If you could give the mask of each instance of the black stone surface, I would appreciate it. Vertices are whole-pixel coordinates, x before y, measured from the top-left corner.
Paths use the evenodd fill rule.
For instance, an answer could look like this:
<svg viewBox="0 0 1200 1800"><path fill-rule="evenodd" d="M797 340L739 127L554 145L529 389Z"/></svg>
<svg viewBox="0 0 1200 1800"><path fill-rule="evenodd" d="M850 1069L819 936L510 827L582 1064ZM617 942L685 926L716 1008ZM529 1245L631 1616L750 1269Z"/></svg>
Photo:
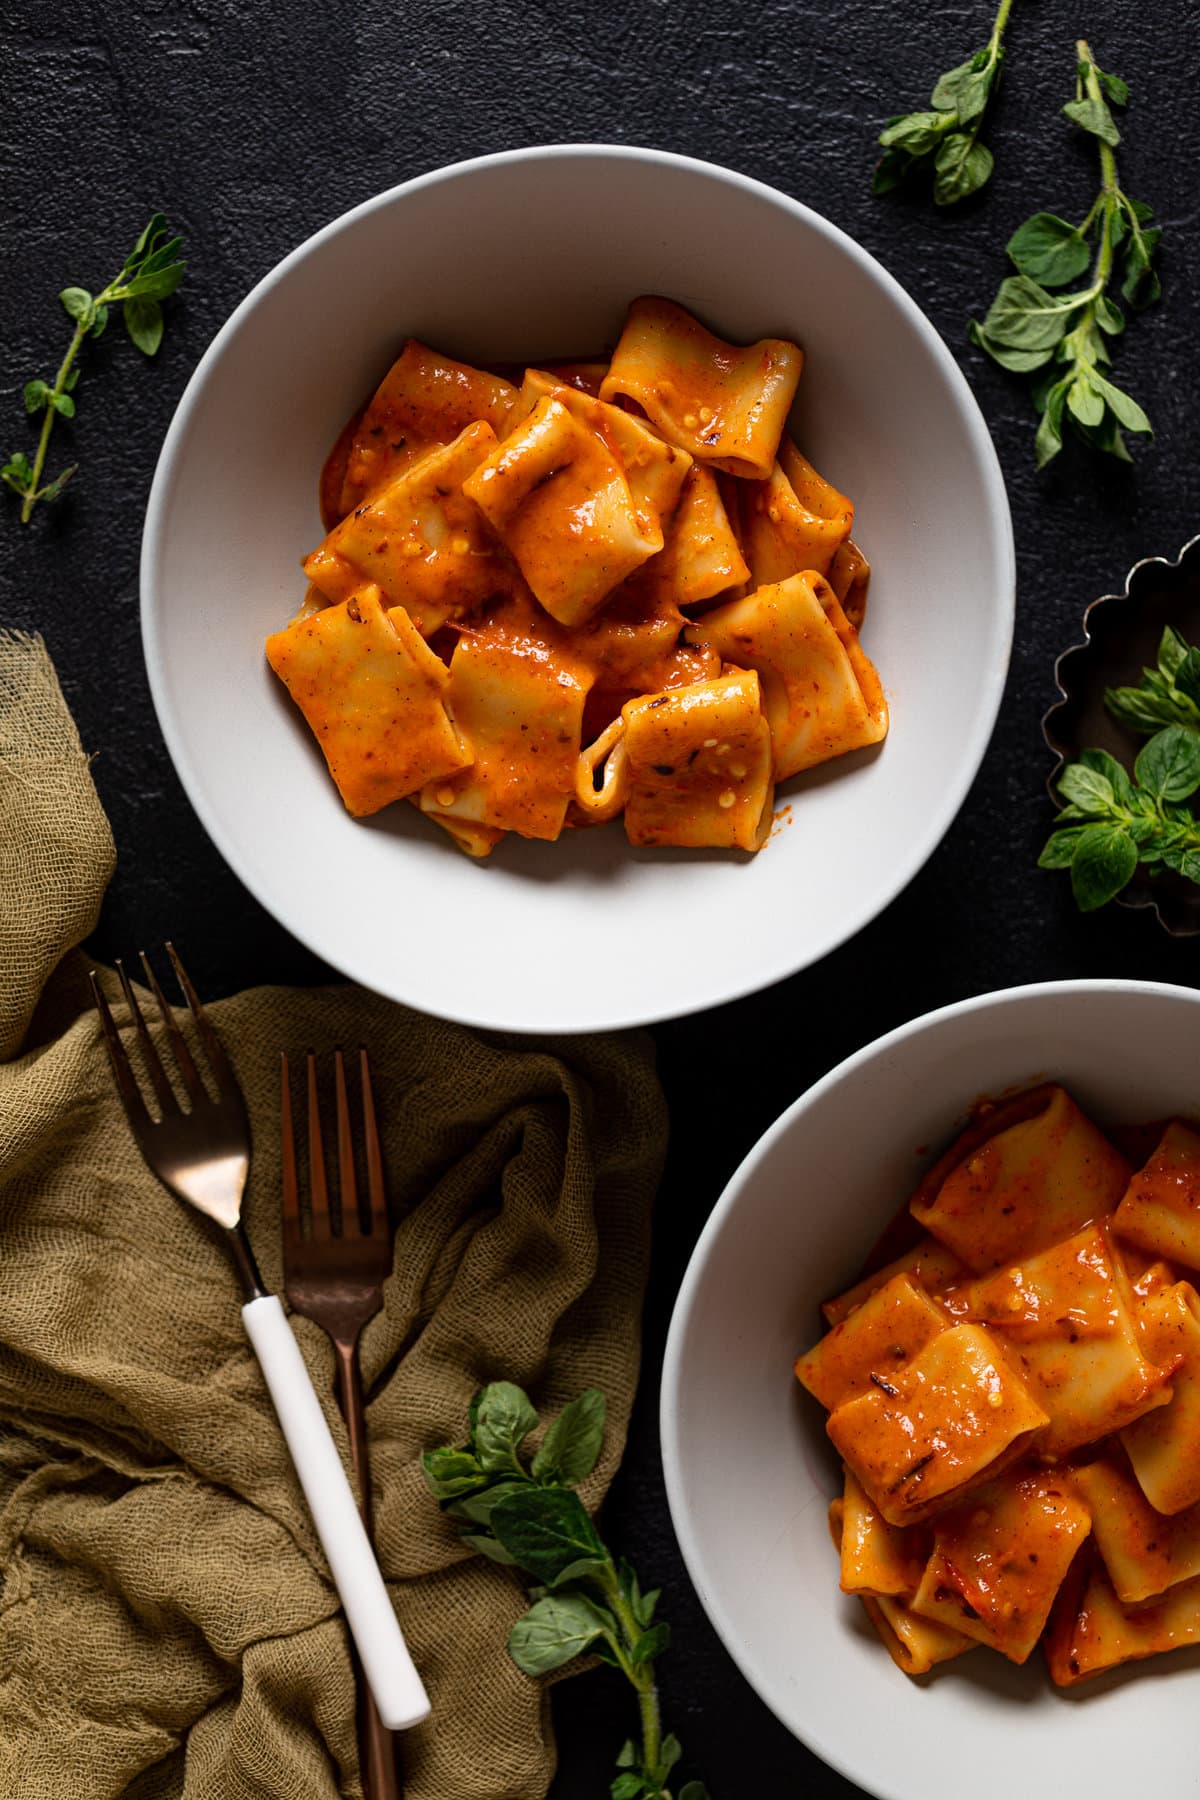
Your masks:
<svg viewBox="0 0 1200 1800"><path fill-rule="evenodd" d="M440 163L525 143L592 140L644 143L728 164L815 206L876 255L927 310L969 376L995 436L1011 495L1019 557L1018 626L1002 719L966 806L930 863L887 913L819 967L738 1004L657 1032L675 1139L658 1209L643 1381L627 1458L607 1511L608 1531L662 1587L676 1642L661 1668L665 1714L717 1800L754 1793L843 1796L857 1791L807 1753L757 1702L709 1628L682 1568L665 1506L657 1443L657 1376L671 1304L694 1240L727 1175L782 1107L845 1054L916 1013L994 987L1087 973L1195 983L1200 941L1169 941L1148 914L1075 915L1066 882L1033 866L1050 817L1039 718L1054 696L1052 665L1093 596L1118 588L1135 558L1176 552L1200 528L1195 287L1200 277L1195 193L1200 154L1200 12L1179 0L1016 0L1005 83L989 132L998 171L986 193L948 216L921 202L872 199L873 138L883 115L923 104L934 76L987 36L989 1L756 0L731 8L703 0L580 0L575 3L331 0L316 8L279 0L40 1L36 7L9 2L1 9L5 99L0 124L4 257L0 450L33 446L19 399L24 380L51 372L66 344L58 288L103 280L155 206L185 234L191 268L155 367L146 366L116 330L89 349L77 423L57 428L53 457L82 464L70 496L23 531L5 497L0 515L0 624L40 629L54 654L116 833L121 861L94 944L104 957L174 934L208 995L263 981L315 981L324 971L258 908L223 864L191 812L164 752L141 667L136 569L143 507L165 427L192 367L234 304L292 246L353 203ZM1079 218L1093 195L1093 156L1061 120L1080 30L1134 91L1119 162L1129 191L1153 203L1165 227L1165 301L1133 326L1118 351L1120 378L1147 406L1159 434L1127 471L1071 450L1041 477L1032 466L1032 413L1023 387L970 350L963 330L1006 272L1002 246L1019 220L1041 207ZM601 1796L629 1717L621 1684L603 1672L556 1690L562 1754L554 1800Z"/></svg>

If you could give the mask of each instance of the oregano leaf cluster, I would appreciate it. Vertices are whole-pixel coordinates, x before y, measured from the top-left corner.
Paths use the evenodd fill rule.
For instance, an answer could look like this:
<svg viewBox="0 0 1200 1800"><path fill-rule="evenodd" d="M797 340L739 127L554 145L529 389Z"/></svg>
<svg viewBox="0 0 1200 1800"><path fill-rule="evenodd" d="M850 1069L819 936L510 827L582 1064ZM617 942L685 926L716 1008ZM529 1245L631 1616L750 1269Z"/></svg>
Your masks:
<svg viewBox="0 0 1200 1800"><path fill-rule="evenodd" d="M66 467L52 480L42 482L52 428L57 418L73 419L76 412L75 392L82 372L75 362L84 343L105 333L113 307L120 307L128 337L146 357L157 354L165 327L162 304L179 286L186 268L180 257L182 238L171 235L164 216L155 212L117 274L95 295L80 286L68 286L59 293L59 301L75 329L53 381L36 378L26 383L22 394L27 415L44 414L40 436L32 461L24 451L14 453L0 470L0 480L21 499L20 521L28 523L36 505L54 502L77 471L77 464Z"/></svg>
<svg viewBox="0 0 1200 1800"><path fill-rule="evenodd" d="M696 1780L676 1789L668 1784L683 1754L677 1737L662 1732L653 1663L670 1645L669 1625L656 1618L659 1591L643 1589L629 1561L611 1555L575 1489L595 1468L603 1445L606 1403L600 1390L585 1391L548 1425L533 1455L525 1442L539 1430L539 1417L524 1391L502 1380L483 1388L470 1403L467 1443L430 1450L421 1460L426 1483L446 1514L459 1523L465 1544L494 1561L532 1577L531 1605L510 1631L508 1651L516 1666L532 1678L544 1676L587 1654L621 1671L636 1691L640 1717L640 1740L629 1739L618 1753L610 1793L614 1800L706 1800L707 1790Z"/></svg>

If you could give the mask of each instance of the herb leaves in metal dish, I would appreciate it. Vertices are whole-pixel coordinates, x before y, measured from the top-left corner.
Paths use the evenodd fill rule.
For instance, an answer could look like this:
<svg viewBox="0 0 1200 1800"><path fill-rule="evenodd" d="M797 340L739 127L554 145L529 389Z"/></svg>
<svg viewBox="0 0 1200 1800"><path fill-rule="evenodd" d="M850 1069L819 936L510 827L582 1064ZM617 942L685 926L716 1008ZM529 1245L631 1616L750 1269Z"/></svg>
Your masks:
<svg viewBox="0 0 1200 1800"><path fill-rule="evenodd" d="M1200 539L1190 540L1173 563L1163 558L1148 558L1131 568L1122 593L1104 596L1091 604L1083 616L1084 640L1061 654L1054 671L1061 698L1043 718L1043 736L1058 760L1048 779L1049 794L1060 804L1074 796L1063 788L1064 776L1092 751L1114 759L1144 787L1138 753L1162 743L1163 735L1147 736L1160 726L1172 730L1171 720L1155 699L1155 688L1166 691L1159 655L1166 648L1168 668L1173 658L1172 644L1200 644ZM1143 854L1126 883L1121 884L1117 904L1136 909L1151 908L1170 935L1185 936L1200 934L1200 884L1160 861L1147 868ZM1113 689L1142 689L1144 718L1136 703L1113 701ZM1166 815L1192 816L1174 793L1165 793ZM1069 841L1059 832L1064 851L1056 865L1069 866ZM1091 819L1100 815L1067 808L1070 816ZM1043 866L1055 866L1044 854Z"/></svg>

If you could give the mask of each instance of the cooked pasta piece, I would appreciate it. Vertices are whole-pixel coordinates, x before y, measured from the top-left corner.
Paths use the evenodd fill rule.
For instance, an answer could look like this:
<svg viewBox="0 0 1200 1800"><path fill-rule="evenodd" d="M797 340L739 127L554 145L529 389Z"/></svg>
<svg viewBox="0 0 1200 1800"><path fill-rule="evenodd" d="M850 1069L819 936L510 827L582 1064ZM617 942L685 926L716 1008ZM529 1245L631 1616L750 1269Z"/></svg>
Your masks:
<svg viewBox="0 0 1200 1800"><path fill-rule="evenodd" d="M1172 1396L1170 1404L1147 1414L1126 1427L1120 1436L1142 1491L1158 1512L1174 1516L1200 1503L1200 1301L1190 1284L1180 1283L1154 1300L1143 1302L1143 1314L1152 1313L1152 1322L1142 1341L1164 1363L1169 1358L1177 1363L1171 1376Z"/></svg>
<svg viewBox="0 0 1200 1800"><path fill-rule="evenodd" d="M472 757L445 709L449 678L443 663L430 651L401 607L385 612L378 587L366 585L344 602L298 619L266 641L266 656L314 732L348 811L362 817L414 792L426 781L449 777L469 763Z"/></svg>
<svg viewBox="0 0 1200 1800"><path fill-rule="evenodd" d="M514 832L527 838L554 839L560 835L574 787L584 702L589 684L587 672L558 658L550 659L535 640L465 635L460 639L450 663L447 705L474 758L469 768L424 786L420 798L423 812Z"/></svg>
<svg viewBox="0 0 1200 1800"><path fill-rule="evenodd" d="M669 601L676 607L693 606L746 584L751 575L722 499L716 476L702 464L693 463L687 474L677 506L666 531L665 547L633 576L628 585L658 603Z"/></svg>
<svg viewBox="0 0 1200 1800"><path fill-rule="evenodd" d="M603 400L633 400L666 438L699 460L735 475L765 479L770 472L803 367L803 355L793 343L767 338L741 349L711 334L684 308L663 298L645 297L633 302L600 392Z"/></svg>
<svg viewBox="0 0 1200 1800"><path fill-rule="evenodd" d="M946 1291L941 1300L949 1314L983 1325L993 1332L1051 1419L1038 1448L1058 1456L1124 1427L1152 1408L1169 1404L1171 1371L1146 1360L1134 1315L1134 1300L1106 1227L1092 1225L1067 1240L1005 1269Z"/></svg>
<svg viewBox="0 0 1200 1800"><path fill-rule="evenodd" d="M785 435L780 442L778 460L764 481L744 484L739 494L743 544L755 586L774 584L808 570L828 577L838 552L849 536L854 516L853 503L824 480Z"/></svg>
<svg viewBox="0 0 1200 1800"><path fill-rule="evenodd" d="M933 1548L910 1607L916 1614L957 1630L993 1648L1017 1664L1025 1662L1040 1638L1059 1588L1091 1524L1089 1509L1060 1471L1025 1468L974 1489L968 1498L940 1513L933 1523Z"/></svg>
<svg viewBox="0 0 1200 1800"><path fill-rule="evenodd" d="M1147 1163L1133 1175L1117 1209L1115 1223L1120 1235L1150 1254L1181 1262L1191 1269L1200 1270L1200 1134L1177 1120L1170 1123Z"/></svg>
<svg viewBox="0 0 1200 1800"><path fill-rule="evenodd" d="M559 384L572 387L598 398L600 389L609 366L606 361L583 361L541 364L541 370Z"/></svg>
<svg viewBox="0 0 1200 1800"><path fill-rule="evenodd" d="M1065 1583L1055 1606L1046 1643L1047 1660L1054 1683L1068 1687L1124 1663L1181 1648L1200 1640L1200 1578L1171 1586L1159 1600L1134 1607L1121 1603L1100 1560L1085 1548L1071 1578Z"/></svg>
<svg viewBox="0 0 1200 1800"><path fill-rule="evenodd" d="M827 1434L886 1519L895 1526L919 1522L950 1497L996 1474L1022 1453L1034 1435L1048 1424L1048 1416L984 1330L968 1323L937 1334L918 1354L869 1391L840 1405L827 1420Z"/></svg>
<svg viewBox="0 0 1200 1800"><path fill-rule="evenodd" d="M499 437L518 392L511 384L485 371L460 363L410 338L375 392L351 434L340 496L340 515L344 516L436 446L448 444L473 422L485 420Z"/></svg>
<svg viewBox="0 0 1200 1800"><path fill-rule="evenodd" d="M1134 1605L1148 1601L1178 1583L1200 1577L1200 1505L1166 1518L1147 1501L1123 1457L1109 1454L1072 1471L1072 1480L1090 1510L1096 1542L1117 1596L1124 1603Z"/></svg>
<svg viewBox="0 0 1200 1800"><path fill-rule="evenodd" d="M769 727L762 711L758 674L735 670L713 679L627 702L622 712L626 728L624 743L628 769L628 796L624 814L627 836L634 845L707 846L758 850L769 829L773 794Z"/></svg>
<svg viewBox="0 0 1200 1800"><path fill-rule="evenodd" d="M865 617L870 574L870 563L852 538L847 538L834 555L828 578L847 617L856 630L861 631Z"/></svg>
<svg viewBox="0 0 1200 1800"><path fill-rule="evenodd" d="M877 675L828 583L819 576L800 574L712 610L683 634L688 642L711 647L734 665L757 669L763 684L764 706L771 732L775 780L779 781L829 759L880 741L888 730L888 710Z"/></svg>
<svg viewBox="0 0 1200 1800"><path fill-rule="evenodd" d="M930 1550L930 1532L926 1526L895 1527L886 1521L850 1469L846 1469L841 1516L840 1547L842 1591L851 1594L895 1597L911 1600L921 1583Z"/></svg>
<svg viewBox="0 0 1200 1800"><path fill-rule="evenodd" d="M906 1273L900 1273L872 1294L795 1363L794 1371L803 1386L829 1411L873 1386L886 1394L893 1371L900 1370L938 1334L951 1328L952 1320Z"/></svg>
<svg viewBox="0 0 1200 1800"><path fill-rule="evenodd" d="M962 1633L916 1616L900 1597L863 1593L858 1596L868 1616L892 1659L904 1673L914 1676L927 1673L936 1665L975 1647L974 1642ZM829 1525L835 1548L842 1552L846 1520L844 1501L832 1501L829 1511Z"/></svg>
<svg viewBox="0 0 1200 1800"><path fill-rule="evenodd" d="M962 1141L969 1146L957 1162L953 1148L938 1164L941 1178L934 1192L924 1183L910 1205L914 1218L973 1270L981 1273L1060 1242L1085 1225L1114 1211L1130 1176L1127 1162L1060 1086L1038 1091L1044 1096L1035 1114L1005 1127L1003 1107L992 1117L1000 1129L982 1140L974 1127Z"/></svg>
<svg viewBox="0 0 1200 1800"><path fill-rule="evenodd" d="M581 625L597 611L617 584L663 547L662 514L632 494L628 460L577 414L577 405L599 406L586 396L565 388L538 402L530 414L465 481L464 490L506 545L538 600L550 615L569 627ZM639 487L675 501L688 465L686 459L630 419L624 422L642 436Z"/></svg>
<svg viewBox="0 0 1200 1800"><path fill-rule="evenodd" d="M473 858L482 860L490 855L500 841L506 836L506 832L500 828L469 822L434 812L428 812L422 807L420 794L409 795L410 801L429 819L451 837L459 849Z"/></svg>
<svg viewBox="0 0 1200 1800"><path fill-rule="evenodd" d="M495 433L485 421L468 425L452 443L433 450L406 469L341 522L303 563L308 579L334 602L345 598L365 581L377 583L388 605L403 605L421 634L428 638L447 620L458 619L488 601L513 590L516 575L463 490L464 481L496 445Z"/></svg>
<svg viewBox="0 0 1200 1800"><path fill-rule="evenodd" d="M917 1243L897 1258L864 1278L842 1294L822 1304L822 1315L830 1326L837 1325L876 1291L898 1274L907 1273L925 1291L932 1294L950 1285L968 1272L955 1254L927 1234L922 1234Z"/></svg>
<svg viewBox="0 0 1200 1800"><path fill-rule="evenodd" d="M581 427L602 441L623 470L639 521L645 524L670 519L677 505L693 459L665 442L642 421L620 407L602 401L575 385L561 383L544 370L528 369L508 423L511 436L545 398L562 404Z"/></svg>

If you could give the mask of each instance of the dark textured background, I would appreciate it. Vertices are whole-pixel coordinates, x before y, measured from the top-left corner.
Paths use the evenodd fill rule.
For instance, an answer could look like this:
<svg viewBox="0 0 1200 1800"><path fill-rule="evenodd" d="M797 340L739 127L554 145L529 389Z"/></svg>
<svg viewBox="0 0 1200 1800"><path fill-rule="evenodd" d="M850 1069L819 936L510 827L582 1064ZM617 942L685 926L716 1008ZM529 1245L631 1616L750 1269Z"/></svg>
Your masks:
<svg viewBox="0 0 1200 1800"><path fill-rule="evenodd" d="M663 1587L676 1645L661 1667L666 1715L717 1800L754 1793L853 1794L764 1711L714 1639L682 1570L665 1508L657 1444L657 1375L672 1299L695 1238L727 1175L777 1112L840 1057L911 1015L995 986L1089 973L1194 981L1198 942L1170 942L1147 914L1075 915L1065 880L1033 867L1049 818L1039 717L1054 696L1053 657L1077 636L1081 609L1146 554L1172 555L1200 526L1196 415L1196 181L1200 157L1200 13L1176 0L1016 0L1005 84L988 133L999 167L987 193L946 217L924 204L870 197L873 138L882 115L923 104L934 76L986 37L990 0L954 4L655 0L575 3L333 0L317 8L271 0L45 1L4 7L0 181L5 227L0 450L33 446L18 394L27 377L51 374L66 341L57 289L105 280L155 206L185 234L191 268L156 366L148 367L115 329L88 350L77 424L57 427L51 468L77 457L83 470L67 500L23 532L13 505L0 514L0 623L41 629L54 654L115 829L121 860L95 946L105 956L173 934L209 995L268 980L313 981L323 971L251 901L206 840L167 762L143 676L137 624L137 559L143 507L162 436L190 371L233 305L296 242L366 196L441 163L524 143L587 140L641 142L728 164L816 207L879 257L927 310L967 372L995 434L1012 501L1020 566L1012 675L996 737L962 814L921 875L880 920L820 966L762 995L657 1032L675 1139L659 1206L643 1385L628 1456L608 1511L608 1530ZM984 309L1005 267L1001 246L1020 219L1043 207L1080 218L1093 194L1093 157L1061 119L1079 30L1134 90L1119 162L1128 190L1154 204L1166 228L1165 301L1133 326L1118 353L1118 378L1145 403L1159 434L1129 472L1070 452L1042 477L1032 467L1032 414L1023 388L967 347L964 321ZM557 1690L562 1755L555 1800L602 1795L629 1710L617 1680L601 1673Z"/></svg>

